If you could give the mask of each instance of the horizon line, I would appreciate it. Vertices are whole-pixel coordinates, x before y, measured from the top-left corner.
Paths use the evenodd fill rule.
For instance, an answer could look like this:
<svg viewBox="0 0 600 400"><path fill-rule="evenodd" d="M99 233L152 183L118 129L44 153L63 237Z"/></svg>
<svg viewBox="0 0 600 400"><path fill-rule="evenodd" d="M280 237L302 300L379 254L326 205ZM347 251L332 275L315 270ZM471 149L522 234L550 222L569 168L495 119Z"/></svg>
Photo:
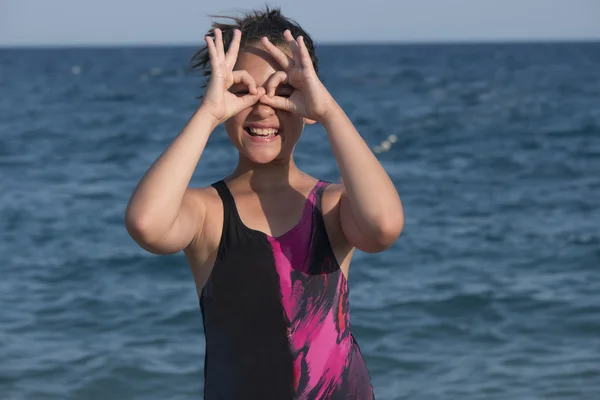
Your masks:
<svg viewBox="0 0 600 400"><path fill-rule="evenodd" d="M463 39L445 40L441 39L429 40L374 40L352 41L337 41L333 40L319 41L315 41L317 46L343 46L372 45L376 46L385 45L411 46L418 45L510 45L537 44L591 44L600 43L600 38L520 38L504 39L500 38L498 39ZM143 48L172 47L204 47L203 42L125 42L121 43L36 43L0 44L0 49L71 49L94 48Z"/></svg>

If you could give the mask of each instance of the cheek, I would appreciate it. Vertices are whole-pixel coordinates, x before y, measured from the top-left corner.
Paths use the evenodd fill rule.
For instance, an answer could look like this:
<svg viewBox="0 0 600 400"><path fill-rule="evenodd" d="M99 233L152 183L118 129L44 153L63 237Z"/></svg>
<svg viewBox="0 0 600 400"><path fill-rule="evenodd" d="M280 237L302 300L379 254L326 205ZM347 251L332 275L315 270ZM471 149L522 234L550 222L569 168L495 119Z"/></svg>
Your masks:
<svg viewBox="0 0 600 400"><path fill-rule="evenodd" d="M231 118L225 122L224 125L226 132L230 135L237 129L236 126L238 126L235 121L231 120L233 119Z"/></svg>
<svg viewBox="0 0 600 400"><path fill-rule="evenodd" d="M226 130L228 134L237 134L247 117L250 112L249 108L248 110L243 110L239 113L228 119L224 124Z"/></svg>
<svg viewBox="0 0 600 400"><path fill-rule="evenodd" d="M278 115L280 120L293 136L300 136L303 129L304 124L303 123L303 119L296 116L290 113L282 112Z"/></svg>

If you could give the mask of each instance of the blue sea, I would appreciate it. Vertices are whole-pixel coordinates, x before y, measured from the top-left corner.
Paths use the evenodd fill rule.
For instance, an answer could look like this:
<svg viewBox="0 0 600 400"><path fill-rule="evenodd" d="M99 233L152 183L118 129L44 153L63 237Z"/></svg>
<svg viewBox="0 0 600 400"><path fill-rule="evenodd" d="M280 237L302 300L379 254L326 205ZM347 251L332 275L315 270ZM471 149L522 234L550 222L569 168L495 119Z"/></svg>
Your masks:
<svg viewBox="0 0 600 400"><path fill-rule="evenodd" d="M539 44L387 45L319 46L321 79L341 104L391 176L403 200L406 222L403 234L392 248L381 254L356 253L350 272L351 326L366 359L378 400L407 399L600 399L600 43L547 43ZM192 277L182 254L161 257L144 252L129 237L123 225L126 203L139 178L186 124L203 92L201 76L187 68L195 49L188 47L0 49L0 400L74 399L183 400L202 398L204 349L202 319ZM295 152L299 167L321 179L339 180L339 173L323 128L315 124L306 128ZM194 176L193 185L208 185L233 170L237 154L220 127L213 134Z"/></svg>

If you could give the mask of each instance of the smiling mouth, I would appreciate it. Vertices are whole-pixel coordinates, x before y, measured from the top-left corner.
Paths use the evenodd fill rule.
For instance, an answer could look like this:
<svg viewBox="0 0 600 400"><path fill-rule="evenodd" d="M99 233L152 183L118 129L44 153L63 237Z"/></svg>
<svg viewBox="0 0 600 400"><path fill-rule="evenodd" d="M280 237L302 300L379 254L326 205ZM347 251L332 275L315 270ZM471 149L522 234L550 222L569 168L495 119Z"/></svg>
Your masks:
<svg viewBox="0 0 600 400"><path fill-rule="evenodd" d="M258 128L244 127L244 131L248 134L253 137L267 139L272 138L278 135L279 134L279 130L278 129L270 128Z"/></svg>

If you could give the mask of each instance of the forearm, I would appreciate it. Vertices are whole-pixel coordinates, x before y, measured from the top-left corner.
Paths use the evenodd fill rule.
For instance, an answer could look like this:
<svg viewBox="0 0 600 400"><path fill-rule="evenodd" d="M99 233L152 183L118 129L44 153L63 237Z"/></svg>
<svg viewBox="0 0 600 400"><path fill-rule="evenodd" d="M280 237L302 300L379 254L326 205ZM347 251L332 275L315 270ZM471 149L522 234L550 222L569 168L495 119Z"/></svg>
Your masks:
<svg viewBox="0 0 600 400"><path fill-rule="evenodd" d="M213 118L200 107L191 118L185 127L166 150L159 157L147 171L138 184L132 195L126 210L126 223L131 226L135 226L138 231L153 232L167 232L177 218L184 196L211 133L216 125Z"/></svg>
<svg viewBox="0 0 600 400"><path fill-rule="evenodd" d="M336 104L323 120L322 123L325 128L343 180L347 201L355 224L364 234L397 236L402 228L403 222L403 213L401 201L393 182L347 116L341 108Z"/></svg>

